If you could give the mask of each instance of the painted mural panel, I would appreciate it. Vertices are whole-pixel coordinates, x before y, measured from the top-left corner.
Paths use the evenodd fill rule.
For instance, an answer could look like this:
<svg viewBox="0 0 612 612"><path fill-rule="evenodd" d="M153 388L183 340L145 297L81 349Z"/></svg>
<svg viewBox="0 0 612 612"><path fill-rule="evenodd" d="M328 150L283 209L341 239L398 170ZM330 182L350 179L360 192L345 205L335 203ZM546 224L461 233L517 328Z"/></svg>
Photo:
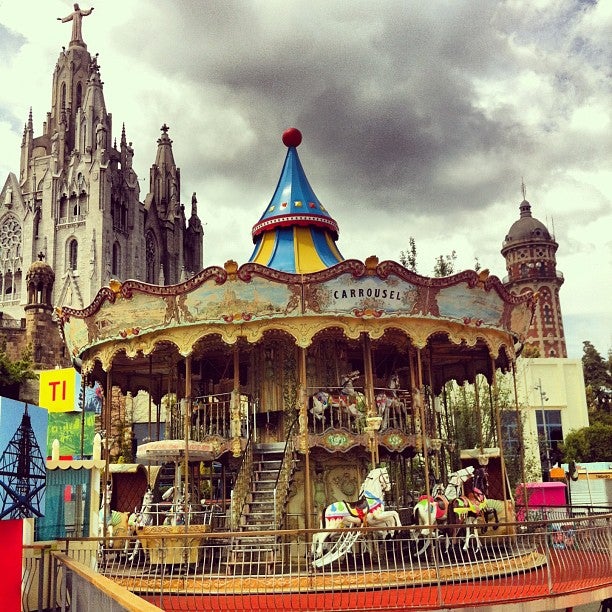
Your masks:
<svg viewBox="0 0 612 612"><path fill-rule="evenodd" d="M470 287L465 283L439 289L437 297L437 302L440 316L462 321L464 320L479 321L488 326L500 327L504 309L504 303L496 291L492 290L487 291L480 287Z"/></svg>
<svg viewBox="0 0 612 612"><path fill-rule="evenodd" d="M0 473L0 520L41 517L44 513L45 504L46 464L44 452L46 445L48 414L46 409L0 396Z"/></svg>
<svg viewBox="0 0 612 612"><path fill-rule="evenodd" d="M298 308L299 304L300 289L298 285L286 285L255 276L248 282L237 280L218 285L214 280L207 281L189 293L157 295L134 290L130 299L119 296L114 303L105 301L97 312L84 319L73 316L64 328L65 337L72 354L76 354L86 346L94 345L100 340L123 339L165 328L169 325L175 326L208 323L234 324L244 322L285 316Z"/></svg>
<svg viewBox="0 0 612 612"><path fill-rule="evenodd" d="M230 281L220 286L216 285L203 285L186 297L185 306L195 321L208 323L217 322L235 323L286 316L300 304L293 298L300 295L299 286L293 286L271 281L254 275L250 282Z"/></svg>

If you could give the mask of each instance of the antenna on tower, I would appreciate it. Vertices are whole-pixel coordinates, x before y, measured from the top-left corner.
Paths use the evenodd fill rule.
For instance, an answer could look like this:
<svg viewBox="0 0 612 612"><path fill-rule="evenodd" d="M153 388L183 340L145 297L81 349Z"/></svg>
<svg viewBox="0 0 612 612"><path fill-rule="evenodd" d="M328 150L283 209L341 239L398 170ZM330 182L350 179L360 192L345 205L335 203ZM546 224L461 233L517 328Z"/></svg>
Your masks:
<svg viewBox="0 0 612 612"><path fill-rule="evenodd" d="M552 234L553 239L555 239L555 233L554 220L554 216L551 216Z"/></svg>

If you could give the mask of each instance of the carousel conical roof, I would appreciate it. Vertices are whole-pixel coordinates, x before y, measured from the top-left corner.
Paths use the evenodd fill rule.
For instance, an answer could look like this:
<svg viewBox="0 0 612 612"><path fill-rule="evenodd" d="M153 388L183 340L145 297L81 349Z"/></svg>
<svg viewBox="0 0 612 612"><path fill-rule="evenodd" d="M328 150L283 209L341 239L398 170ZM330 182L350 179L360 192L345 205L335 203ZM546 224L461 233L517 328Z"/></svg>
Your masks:
<svg viewBox="0 0 612 612"><path fill-rule="evenodd" d="M300 274L314 272L330 267L344 260L335 243L338 237L338 225L318 199L309 183L302 166L297 152L302 136L298 129L290 128L283 133L283 142L288 148L286 157L279 181L272 199L260 219L253 228L252 233L255 249L249 261L281 271Z"/></svg>

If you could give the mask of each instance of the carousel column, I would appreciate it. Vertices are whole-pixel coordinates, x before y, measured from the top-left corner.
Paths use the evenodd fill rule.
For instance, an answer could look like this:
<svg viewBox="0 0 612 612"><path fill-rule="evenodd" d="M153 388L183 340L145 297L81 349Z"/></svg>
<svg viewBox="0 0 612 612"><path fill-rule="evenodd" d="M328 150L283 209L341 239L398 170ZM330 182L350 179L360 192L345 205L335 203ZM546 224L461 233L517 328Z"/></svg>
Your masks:
<svg viewBox="0 0 612 612"><path fill-rule="evenodd" d="M190 435L191 413L192 385L192 356L188 355L185 359L185 396L181 403L183 404L184 427L184 439L185 443L184 464L183 468L184 476L184 494L183 498L184 504L185 527L187 528L189 523L189 468L189 443Z"/></svg>
<svg viewBox="0 0 612 612"><path fill-rule="evenodd" d="M476 421L478 425L479 445L479 455L478 460L479 464L484 466L487 459L484 448L483 431L482 411L479 394L478 379L478 375L472 367L472 371L474 382L474 396L476 412Z"/></svg>
<svg viewBox="0 0 612 612"><path fill-rule="evenodd" d="M500 459L500 470L501 474L504 509L506 516L506 522L508 522L507 509L507 501L508 497L507 493L507 475L505 461L505 457L502 442L502 429L501 418L498 399L499 395L499 391L497 383L497 377L496 373L495 362L493 358L491 358L491 377L493 389L495 419Z"/></svg>
<svg viewBox="0 0 612 612"><path fill-rule="evenodd" d="M421 427L420 437L421 447L424 463L424 471L426 494L429 498L431 492L428 457L427 444L427 437L425 413L423 381L423 375L422 356L421 349L417 349L417 366L416 377L417 391L415 394L415 402L417 405Z"/></svg>
<svg viewBox="0 0 612 612"><path fill-rule="evenodd" d="M105 452L104 481L103 490L106 494L108 484L110 481L110 445L112 420L111 416L112 408L112 363L107 372L107 382L103 407L103 420L105 432L103 441ZM103 538L107 538L108 509L109 505L105 503L103 509L103 523L102 534Z"/></svg>
<svg viewBox="0 0 612 612"><path fill-rule="evenodd" d="M521 472L523 503L525 507L525 516L528 516L528 502L529 502L526 488L527 478L524 457L524 444L523 429L518 394L516 376L517 378L516 367L516 361L513 359L512 366L512 371L514 398L517 430L519 445L518 452Z"/></svg>
<svg viewBox="0 0 612 612"><path fill-rule="evenodd" d="M364 377L366 405L366 426L365 430L368 436L368 442L371 458L372 470L379 464L379 458L377 433L381 425L382 419L375 410L374 386L371 347L371 340L367 332L361 332L364 367Z"/></svg>
<svg viewBox="0 0 612 612"><path fill-rule="evenodd" d="M241 442L241 416L240 393L239 355L239 349L236 343L233 352L233 389L231 394L230 407L230 426L231 446L233 457L239 457L242 451Z"/></svg>
<svg viewBox="0 0 612 612"><path fill-rule="evenodd" d="M298 347L298 383L299 389L298 394L299 426L299 450L304 456L304 481L305 523L306 529L312 529L313 499L311 488L310 465L310 452L307 410L308 406L307 397L307 379L306 356L306 349L302 347Z"/></svg>
<svg viewBox="0 0 612 612"><path fill-rule="evenodd" d="M430 347L428 364L428 379L430 391L432 413L430 421L431 422L430 429L431 434L430 443L430 447L434 453L435 475L439 478L441 474L440 455L442 447L440 415L441 409L439 403L439 398L434 395L435 391L434 377L432 367L433 359L431 345Z"/></svg>

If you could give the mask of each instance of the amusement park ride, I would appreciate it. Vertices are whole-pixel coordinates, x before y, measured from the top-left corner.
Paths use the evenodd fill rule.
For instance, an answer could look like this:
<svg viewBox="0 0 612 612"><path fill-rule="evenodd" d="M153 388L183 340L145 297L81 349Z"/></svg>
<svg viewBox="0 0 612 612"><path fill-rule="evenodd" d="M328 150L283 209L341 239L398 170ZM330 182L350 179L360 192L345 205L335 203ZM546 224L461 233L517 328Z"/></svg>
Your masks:
<svg viewBox="0 0 612 612"><path fill-rule="evenodd" d="M184 606L199 610L221 605L210 597L233 597L231 607L250 609L252 593L287 594L280 605L289 609L330 609L339 583L357 608L373 597L382 609L413 607L417 585L427 601L446 602L455 596L452 585L470 575L482 580L518 573L531 579L553 565L544 547L517 530L502 447L473 449L471 461L459 463L454 440L447 439L440 421L447 383L474 384L473 419L480 424L486 409L501 441L501 415L495 400L499 373L511 372L528 329L536 299L530 292L515 296L486 271L465 271L445 278L423 278L395 261L345 260L336 246L338 227L309 184L296 151L302 135L293 127L282 134L287 154L276 191L251 234L256 247L248 263L207 267L182 284L159 286L133 280L110 282L83 311L65 307L57 311L64 342L85 376L105 386L105 398L145 391L154 405L166 404L165 436L139 442L135 454L149 474L140 507L130 514L113 508L111 457L107 447L104 496L99 515L101 546L95 567L118 583L167 609ZM112 435L112 402L105 402L101 427ZM487 400L478 396L478 386L488 387ZM169 468L173 476L164 482L158 475ZM318 600L305 602L305 593L317 593ZM151 431L161 432L160 423L151 423Z"/></svg>
<svg viewBox="0 0 612 612"><path fill-rule="evenodd" d="M105 388L100 427L107 437L93 446L105 449L100 510L92 509L97 537L82 564L163 609L387 610L451 608L552 596L569 566L585 576L573 589L612 588L610 514L596 519L565 514L555 518L559 536L567 524L580 536L580 550L556 539L551 547L546 516L526 530L516 524L503 447L500 410L496 402L499 374L512 372L530 326L537 298L530 290L515 296L485 270L469 270L441 278L426 278L393 261L344 259L337 246L339 226L311 188L297 153L303 135L292 127L281 136L287 152L276 190L252 231L254 250L248 262L206 267L179 284L157 285L135 280L111 280L83 310L64 306L55 312L68 353L86 380ZM149 438L137 440L136 458L148 481L138 492L138 507L128 506L112 463L110 439L118 436L113 398L133 398L143 390L149 396ZM451 384L474 384L473 421L482 424L484 412L490 415L498 448L485 449L482 436L471 460L463 461L440 416L453 412L444 390ZM92 86L99 87L98 62L88 54L81 35L81 18L91 13L75 6L73 35L67 55L90 59ZM76 538L65 537L62 580L72 585L73 602L92 585L79 580L85 569L70 566ZM64 70L86 70L62 54ZM122 166L131 164L127 142L122 142ZM89 491L99 493L99 481ZM21 436L4 453L10 454Z"/></svg>
<svg viewBox="0 0 612 612"><path fill-rule="evenodd" d="M218 577L211 592L228 593L235 579L268 580L264 589L299 590L302 578L309 575L312 590L327 590L321 583L327 572L341 572L348 592L359 591L359 580L349 559L367 553L363 566L382 571L381 553L386 559L385 585L430 584L441 576L430 564L442 552L456 560L443 571L449 581L460 579L471 563L479 578L542 568L547 560L537 547L518 543L502 447L492 461L482 447L469 464L447 466L447 484L439 482L441 451L453 444L440 429L439 410L445 384L485 382L494 392L500 372L510 372L531 320L535 299L531 293L512 295L488 272L465 271L445 278L425 278L392 261L344 260L336 246L338 226L311 189L296 151L302 135L294 128L282 134L287 154L275 194L251 233L256 247L248 263L208 267L181 285L156 286L137 281L111 282L84 311L64 308L57 313L70 355L82 361L83 374L106 385L106 398L118 387L123 394L147 391L153 403L169 402L164 439L142 442L136 452L142 464L169 463L174 468L172 486L144 501L134 529L145 553L122 556L106 542L100 568L112 568L113 577L146 596L162 586L134 587L133 568L141 573L139 585L151 569L186 567L188 573ZM416 464L424 484L421 497L415 496L408 474ZM475 394L474 419L480 423L483 400ZM501 440L499 410L491 404L497 436ZM108 519L110 508L100 514L103 537ZM110 408L103 412L104 428L110 432ZM181 598L195 592L184 583ZM505 544L496 551L490 546L502 538ZM271 578L290 581L282 587ZM433 545L442 537L445 547Z"/></svg>

